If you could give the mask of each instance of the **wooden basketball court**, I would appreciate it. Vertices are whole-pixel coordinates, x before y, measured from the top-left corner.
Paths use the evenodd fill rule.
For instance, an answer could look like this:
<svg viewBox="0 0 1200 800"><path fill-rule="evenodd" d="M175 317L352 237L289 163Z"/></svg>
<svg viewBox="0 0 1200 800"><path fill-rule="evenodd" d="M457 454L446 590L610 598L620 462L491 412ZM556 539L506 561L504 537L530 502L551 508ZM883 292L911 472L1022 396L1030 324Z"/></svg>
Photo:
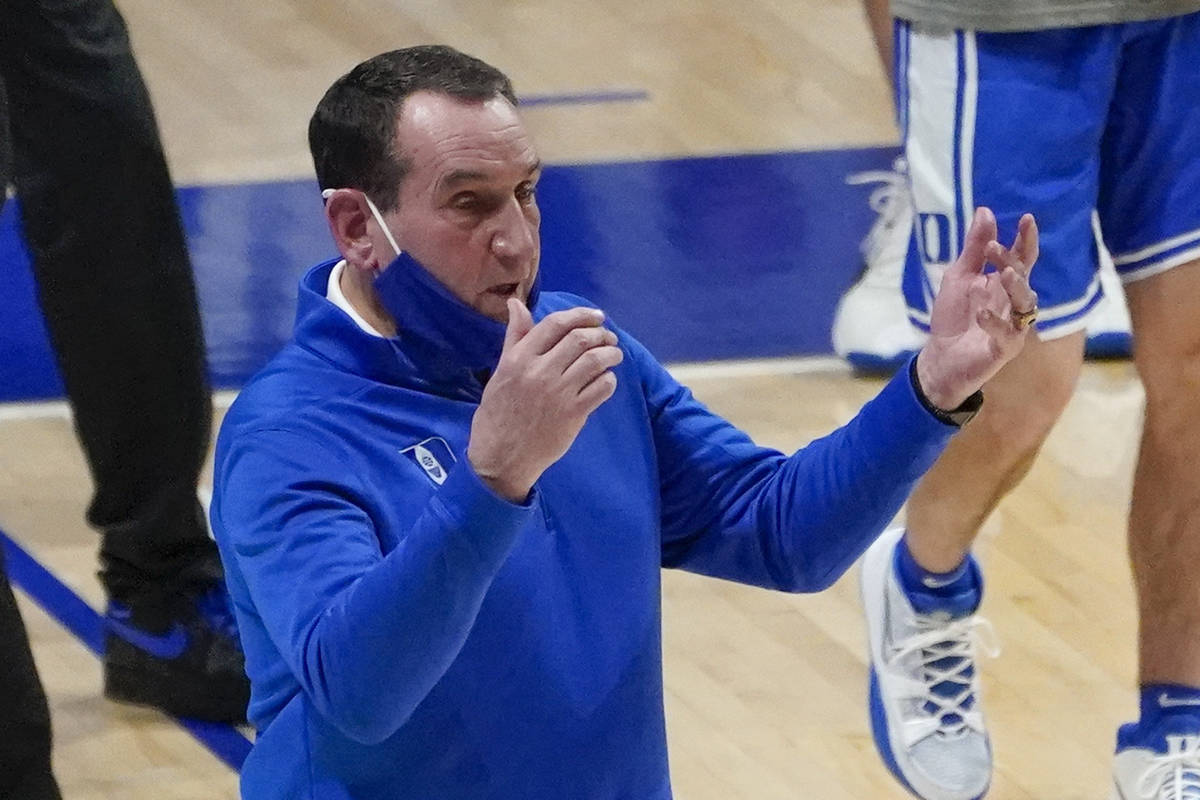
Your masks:
<svg viewBox="0 0 1200 800"><path fill-rule="evenodd" d="M524 112L547 163L573 163L884 145L896 141L887 90L856 1L748 0L744 3L535 0L442 2L270 0L246 4L209 0L121 1L151 91L176 180L183 185L303 178L312 172L303 135L313 105L330 82L365 57L400 46L439 40L505 68L522 94L559 95L586 90L643 92L639 102L538 104ZM1080 388L1029 477L988 522L979 547L990 585L983 611L995 625L1004 652L984 665L984 688L998 767L991 797L1001 800L1080 800L1105 796L1116 726L1133 715L1135 613L1124 547L1124 527L1143 396L1130 364L1087 365ZM904 798L874 753L867 717L864 633L854 572L819 596L785 596L679 573L665 574L664 634L668 724L675 795L682 800ZM55 719L57 772L66 798L236 798L236 775L175 722L157 714L113 705L100 698L100 664L84 645L18 592ZM82 522L91 487L63 405L0 406L0 527L95 609L104 604L95 574L97 537ZM848 419L882 384L854 377L831 358L681 366L677 371L703 400L766 444L790 451ZM220 395L217 421L229 399Z"/></svg>

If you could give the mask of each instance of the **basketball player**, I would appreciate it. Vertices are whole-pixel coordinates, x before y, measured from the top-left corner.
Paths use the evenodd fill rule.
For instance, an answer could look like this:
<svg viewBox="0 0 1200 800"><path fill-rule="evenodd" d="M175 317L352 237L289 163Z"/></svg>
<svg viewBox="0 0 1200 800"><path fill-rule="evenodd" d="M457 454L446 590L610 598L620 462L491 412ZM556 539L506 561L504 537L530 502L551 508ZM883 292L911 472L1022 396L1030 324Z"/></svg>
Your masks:
<svg viewBox="0 0 1200 800"><path fill-rule="evenodd" d="M980 702L971 633L982 592L982 577L968 550L982 522L1025 473L1074 389L1084 348L1084 322L1099 300L1092 212L1097 209L1106 245L1125 285L1137 346L1134 360L1146 390L1145 419L1129 522L1129 545L1139 603L1140 718L1119 730L1113 777L1117 798L1200 798L1200 588L1191 570L1200 557L1200 473L1191 462L1200 445L1196 397L1200 396L1200 201L1200 4L1197 0L985 2L894 0L896 92L914 205L918 258L903 277L908 314L922 330L974 205L995 207L1001 231L1012 230L1020 214L1033 209L1043 230L1042 256L1032 282L1041 301L1036 339L987 385L988 406L918 484L909 503L906 529L885 533L864 558L863 585L871 648L871 714L878 747L890 769L915 794L927 800L969 800L985 793L991 777L991 750Z"/></svg>

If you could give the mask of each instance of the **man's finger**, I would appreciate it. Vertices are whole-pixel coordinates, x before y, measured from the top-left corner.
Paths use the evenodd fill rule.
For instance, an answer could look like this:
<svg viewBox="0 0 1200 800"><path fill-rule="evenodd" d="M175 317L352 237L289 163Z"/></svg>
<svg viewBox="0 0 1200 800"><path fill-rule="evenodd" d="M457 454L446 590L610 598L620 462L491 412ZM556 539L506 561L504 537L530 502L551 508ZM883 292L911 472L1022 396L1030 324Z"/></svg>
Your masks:
<svg viewBox="0 0 1200 800"><path fill-rule="evenodd" d="M986 206L977 209L965 236L963 250L956 261L947 272L963 274L977 274L983 272L986 261L986 251L988 244L996 239L997 227L994 214Z"/></svg>
<svg viewBox="0 0 1200 800"><path fill-rule="evenodd" d="M567 372L575 362L592 350L606 346L613 346L617 344L616 334L603 327L580 327L571 330L544 356L546 369L552 374L561 375Z"/></svg>
<svg viewBox="0 0 1200 800"><path fill-rule="evenodd" d="M1019 331L1007 320L1001 318L989 309L982 309L976 316L977 323L990 338L994 354L1002 353L1010 347L1009 342L1023 335L1024 331Z"/></svg>
<svg viewBox="0 0 1200 800"><path fill-rule="evenodd" d="M1023 273L1026 278L1039 256L1040 251L1038 226L1032 214L1025 213L1021 218L1018 225L1018 233L1011 249L1025 266Z"/></svg>
<svg viewBox="0 0 1200 800"><path fill-rule="evenodd" d="M508 350L530 332L534 326L531 314L523 302L516 298L509 298L507 302L508 320L503 349Z"/></svg>
<svg viewBox="0 0 1200 800"><path fill-rule="evenodd" d="M582 327L599 327L604 321L604 313L597 309L585 307L576 307L569 309L551 313L535 325L526 338L526 346L532 350L535 355L541 355L547 353L572 330Z"/></svg>
<svg viewBox="0 0 1200 800"><path fill-rule="evenodd" d="M1024 263L1015 251L1004 247L997 242L993 242L988 244L987 255L988 261L994 265L1001 274L1008 271L1014 272L1028 285L1027 276L1030 270L1030 266Z"/></svg>
<svg viewBox="0 0 1200 800"><path fill-rule="evenodd" d="M989 275L987 280L973 282L968 292L971 307L976 313L983 309L988 309L991 313L999 315L1007 304L1007 299L1002 287L994 286L995 280L994 275ZM969 323L969 319L964 320L964 325Z"/></svg>
<svg viewBox="0 0 1200 800"><path fill-rule="evenodd" d="M617 366L623 361L624 351L620 348L611 344L591 349L576 359L567 369L563 376L568 386L584 387L594 381L600 374Z"/></svg>
<svg viewBox="0 0 1200 800"><path fill-rule="evenodd" d="M1027 312L1036 309L1038 300L1037 295L1030 286L1024 275L1011 268L1006 268L1000 275L1000 281L1009 299L1012 309L1016 312Z"/></svg>
<svg viewBox="0 0 1200 800"><path fill-rule="evenodd" d="M606 401L614 395L617 385L617 378L615 373L607 369L580 390L578 397L584 413L590 414Z"/></svg>

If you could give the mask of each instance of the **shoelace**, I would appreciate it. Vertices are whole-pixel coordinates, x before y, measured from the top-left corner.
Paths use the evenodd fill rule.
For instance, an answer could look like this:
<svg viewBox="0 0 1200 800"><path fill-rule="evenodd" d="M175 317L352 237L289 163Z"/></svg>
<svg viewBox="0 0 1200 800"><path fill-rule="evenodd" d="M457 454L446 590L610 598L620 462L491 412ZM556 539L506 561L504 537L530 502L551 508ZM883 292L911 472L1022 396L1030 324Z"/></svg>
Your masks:
<svg viewBox="0 0 1200 800"><path fill-rule="evenodd" d="M978 723L974 721L975 697L977 693L977 672L974 668L974 649L977 644L988 657L997 657L1000 651L993 627L989 621L976 615L948 622L929 615L920 615L915 619L919 632L900 642L892 658L899 660L914 652L920 655L920 679L925 688L923 695L917 698L921 705L938 723L937 733L946 736L958 734L968 728L978 728ZM960 687L957 692L946 687Z"/></svg>
<svg viewBox="0 0 1200 800"><path fill-rule="evenodd" d="M893 289L899 285L903 264L903 258L896 262L879 258L879 253L886 245L893 230L904 217L910 204L904 159L896 159L893 171L873 170L852 174L845 179L848 185L881 184L869 194L868 203L877 216L862 244L862 252L869 269L866 279L873 284Z"/></svg>
<svg viewBox="0 0 1200 800"><path fill-rule="evenodd" d="M1154 757L1140 777L1137 786L1139 796L1148 800L1200 800L1200 750L1193 748Z"/></svg>

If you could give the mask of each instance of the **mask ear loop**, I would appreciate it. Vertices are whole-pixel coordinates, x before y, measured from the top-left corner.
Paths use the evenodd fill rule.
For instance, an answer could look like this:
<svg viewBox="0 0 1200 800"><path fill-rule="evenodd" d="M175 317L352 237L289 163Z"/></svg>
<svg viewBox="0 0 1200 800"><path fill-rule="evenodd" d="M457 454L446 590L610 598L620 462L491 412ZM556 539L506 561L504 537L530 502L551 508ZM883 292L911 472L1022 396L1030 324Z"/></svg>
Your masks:
<svg viewBox="0 0 1200 800"><path fill-rule="evenodd" d="M369 196L363 191L363 196L367 203L376 221L381 228L389 244L393 249L397 257L402 253L396 242L388 225L385 223L381 214ZM322 198L327 201L333 194L336 190L332 188L326 188L321 193Z"/></svg>

